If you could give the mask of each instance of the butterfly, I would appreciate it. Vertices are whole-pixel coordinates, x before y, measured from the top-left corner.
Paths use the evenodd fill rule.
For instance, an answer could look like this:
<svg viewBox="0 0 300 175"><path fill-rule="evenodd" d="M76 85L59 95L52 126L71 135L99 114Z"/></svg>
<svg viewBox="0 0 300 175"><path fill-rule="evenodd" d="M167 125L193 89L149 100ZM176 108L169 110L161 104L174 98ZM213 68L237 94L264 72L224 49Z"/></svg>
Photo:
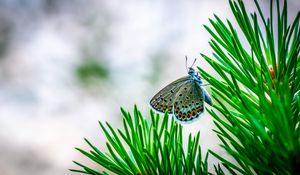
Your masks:
<svg viewBox="0 0 300 175"><path fill-rule="evenodd" d="M172 114L174 118L178 121L182 123L189 123L194 121L199 118L204 111L204 102L212 106L213 102L210 96L203 86L204 85L200 76L192 67L195 63L196 59L190 68L186 67L189 76L187 76L180 78L169 84L157 93L150 101L150 106L155 110L159 112L167 112L168 114ZM187 63L187 57L186 60Z"/></svg>

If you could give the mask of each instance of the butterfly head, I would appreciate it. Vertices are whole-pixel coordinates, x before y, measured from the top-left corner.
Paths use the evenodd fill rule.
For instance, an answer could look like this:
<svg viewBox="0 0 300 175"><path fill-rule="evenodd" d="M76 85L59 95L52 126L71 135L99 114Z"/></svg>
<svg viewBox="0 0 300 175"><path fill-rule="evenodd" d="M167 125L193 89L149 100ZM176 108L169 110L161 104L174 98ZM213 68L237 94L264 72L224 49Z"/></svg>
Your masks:
<svg viewBox="0 0 300 175"><path fill-rule="evenodd" d="M188 73L191 78L197 81L201 84L202 84L202 82L201 78L198 73L199 72L195 71L196 70L191 67L188 68Z"/></svg>
<svg viewBox="0 0 300 175"><path fill-rule="evenodd" d="M187 55L186 57L186 68L191 79L192 79L200 83L201 85L202 83L202 82L201 78L197 72L196 73L195 69L192 68L196 61L196 57L194 60L193 64L189 67L187 65Z"/></svg>
<svg viewBox="0 0 300 175"><path fill-rule="evenodd" d="M191 67L189 67L188 70L188 74L192 76L196 76L198 73L195 71L196 70Z"/></svg>

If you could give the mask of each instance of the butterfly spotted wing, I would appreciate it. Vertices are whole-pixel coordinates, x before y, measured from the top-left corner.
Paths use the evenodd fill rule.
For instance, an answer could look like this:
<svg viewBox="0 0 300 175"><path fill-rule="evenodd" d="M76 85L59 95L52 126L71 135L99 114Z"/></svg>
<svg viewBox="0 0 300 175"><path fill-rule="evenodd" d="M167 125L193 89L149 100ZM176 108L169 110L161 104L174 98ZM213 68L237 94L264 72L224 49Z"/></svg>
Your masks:
<svg viewBox="0 0 300 175"><path fill-rule="evenodd" d="M182 86L189 82L189 76L185 76L187 77L183 77L171 83L158 92L150 101L150 104L152 108L159 112L163 112L163 113L167 111L170 114L174 113L173 112L173 106L177 92L179 91Z"/></svg>
<svg viewBox="0 0 300 175"><path fill-rule="evenodd" d="M181 87L177 93L175 97L173 112L174 118L181 122L191 122L199 118L202 113L203 113L204 109L205 92L203 88L200 86L198 82L191 80L186 84L187 85Z"/></svg>
<svg viewBox="0 0 300 175"><path fill-rule="evenodd" d="M212 106L213 102L206 90L201 86L203 86L201 78L198 74L194 69L190 67L188 72L188 76L181 78L171 83L164 88L160 91L151 99L150 104L156 111L163 112L168 112L169 114L173 114L174 118L178 121L188 123L186 122L196 121L194 120L200 117L204 110L204 101Z"/></svg>

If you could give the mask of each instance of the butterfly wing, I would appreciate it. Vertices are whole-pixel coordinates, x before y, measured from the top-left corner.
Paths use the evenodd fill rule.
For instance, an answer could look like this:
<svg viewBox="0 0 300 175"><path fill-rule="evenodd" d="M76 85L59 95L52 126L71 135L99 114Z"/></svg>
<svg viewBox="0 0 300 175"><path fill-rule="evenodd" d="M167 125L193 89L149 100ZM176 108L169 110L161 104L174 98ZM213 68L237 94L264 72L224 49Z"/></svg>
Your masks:
<svg viewBox="0 0 300 175"><path fill-rule="evenodd" d="M187 76L174 81L174 82L171 83L158 92L150 101L150 106L154 109L159 112L166 112L166 111L170 114L174 113L173 112L173 106L175 98L175 96L182 86L183 85L189 82L189 77Z"/></svg>
<svg viewBox="0 0 300 175"><path fill-rule="evenodd" d="M181 86L175 97L173 112L174 118L181 122L190 122L200 117L204 110L204 102L203 104L204 96L203 89L199 84L198 82L191 80L190 80L183 86Z"/></svg>
<svg viewBox="0 0 300 175"><path fill-rule="evenodd" d="M204 89L206 88L201 87L203 91L204 99L204 101L210 105L211 106L213 106L213 101L210 96L209 93Z"/></svg>

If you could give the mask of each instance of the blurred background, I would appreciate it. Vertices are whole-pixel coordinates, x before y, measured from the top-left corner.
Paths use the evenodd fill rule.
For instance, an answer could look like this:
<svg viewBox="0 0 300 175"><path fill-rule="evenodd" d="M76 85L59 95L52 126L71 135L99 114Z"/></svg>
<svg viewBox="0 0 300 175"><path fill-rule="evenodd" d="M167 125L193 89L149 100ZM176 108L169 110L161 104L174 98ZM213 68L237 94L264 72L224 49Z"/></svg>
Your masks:
<svg viewBox="0 0 300 175"><path fill-rule="evenodd" d="M100 131L97 121L109 121L113 127L122 127L120 110L121 106L131 111L136 103L146 116L149 114L149 99L163 87L172 81L187 74L185 67L185 55L188 59L190 65L197 56L196 65L215 75L210 66L199 56L199 52L211 55L211 50L208 43L210 37L203 27L215 13L222 19L233 19L227 0L194 0L188 1L178 0L172 1L145 0L135 1L109 0L0 0L0 169L1 175L56 175L71 174L68 168L77 168L73 165L72 159L86 164L91 163L73 148L75 147L88 148L82 138L87 137L95 144L104 150L105 137ZM184 126L184 133L201 131L201 144L204 150L209 148L217 151L218 140L211 130L213 126L211 117L206 113L202 118L191 124ZM289 13L293 18L300 7L298 0L289 0ZM246 1L247 8L253 12L255 8L252 1ZM268 10L268 0L262 1L264 11Z"/></svg>

